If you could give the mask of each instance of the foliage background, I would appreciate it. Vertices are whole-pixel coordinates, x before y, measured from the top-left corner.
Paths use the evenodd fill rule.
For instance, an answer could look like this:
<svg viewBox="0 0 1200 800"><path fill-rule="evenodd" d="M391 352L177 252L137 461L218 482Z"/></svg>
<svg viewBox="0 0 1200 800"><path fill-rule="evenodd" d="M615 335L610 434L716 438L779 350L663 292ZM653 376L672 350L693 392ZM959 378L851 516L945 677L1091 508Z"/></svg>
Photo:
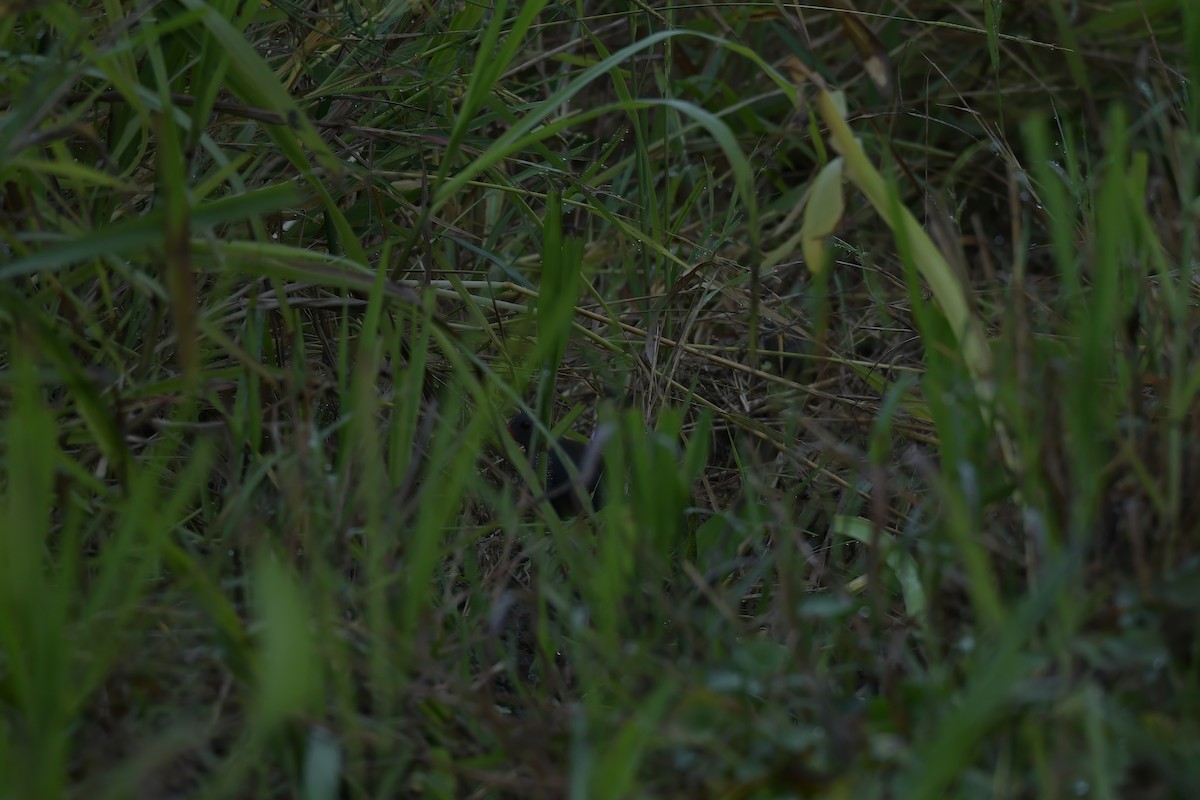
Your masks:
<svg viewBox="0 0 1200 800"><path fill-rule="evenodd" d="M560 3L8 3L0 17L0 455L0 792L3 796L616 797L1189 797L1198 783L1198 453L1197 283L1200 9L1185 0L1095 2ZM524 404L555 428L604 438L611 502L600 514L561 522L546 508L502 422Z"/></svg>

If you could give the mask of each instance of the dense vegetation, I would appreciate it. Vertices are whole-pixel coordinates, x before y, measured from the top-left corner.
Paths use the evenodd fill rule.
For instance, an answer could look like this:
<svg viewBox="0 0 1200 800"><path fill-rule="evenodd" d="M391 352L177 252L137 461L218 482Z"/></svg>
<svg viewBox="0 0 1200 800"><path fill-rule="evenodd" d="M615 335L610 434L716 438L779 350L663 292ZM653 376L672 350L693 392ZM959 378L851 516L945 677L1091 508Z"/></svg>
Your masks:
<svg viewBox="0 0 1200 800"><path fill-rule="evenodd" d="M1200 6L1190 0L754 3L284 3L9 3L0 19L0 797L49 797L1192 797L1200 783L1200 357L1197 250L1200 221ZM547 429L604 441L610 502L596 513L559 521L503 423L518 408L538 410Z"/></svg>

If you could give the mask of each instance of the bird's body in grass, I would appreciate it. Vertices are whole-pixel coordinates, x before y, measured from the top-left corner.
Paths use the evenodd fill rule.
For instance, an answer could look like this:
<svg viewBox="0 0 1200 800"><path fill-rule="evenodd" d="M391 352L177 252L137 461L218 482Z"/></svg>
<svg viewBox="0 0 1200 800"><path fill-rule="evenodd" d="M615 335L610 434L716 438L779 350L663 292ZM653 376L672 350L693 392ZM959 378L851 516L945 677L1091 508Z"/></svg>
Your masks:
<svg viewBox="0 0 1200 800"><path fill-rule="evenodd" d="M532 464L535 473L544 472L545 482L545 495L555 512L561 517L575 516L590 505L595 510L603 504L603 460L597 449L589 444L569 439L546 442L544 437L539 437L538 452L533 455ZM520 412L508 421L508 430L516 442L528 452L534 436L534 421L528 414Z"/></svg>

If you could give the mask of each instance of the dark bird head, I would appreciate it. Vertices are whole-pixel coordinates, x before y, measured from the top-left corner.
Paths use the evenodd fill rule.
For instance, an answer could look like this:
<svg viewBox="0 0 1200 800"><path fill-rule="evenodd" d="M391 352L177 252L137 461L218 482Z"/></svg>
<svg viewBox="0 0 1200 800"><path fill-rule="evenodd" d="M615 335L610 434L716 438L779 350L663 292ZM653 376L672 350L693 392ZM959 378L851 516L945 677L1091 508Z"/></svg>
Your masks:
<svg viewBox="0 0 1200 800"><path fill-rule="evenodd" d="M510 419L507 424L507 429L514 440L527 450L533 437L534 425L532 418L526 412L519 412Z"/></svg>

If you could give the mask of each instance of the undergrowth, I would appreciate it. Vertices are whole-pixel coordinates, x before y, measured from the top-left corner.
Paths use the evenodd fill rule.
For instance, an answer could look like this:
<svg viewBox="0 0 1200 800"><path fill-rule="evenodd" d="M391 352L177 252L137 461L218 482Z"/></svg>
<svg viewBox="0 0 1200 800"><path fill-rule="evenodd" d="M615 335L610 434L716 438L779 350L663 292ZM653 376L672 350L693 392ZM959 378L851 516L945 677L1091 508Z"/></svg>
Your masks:
<svg viewBox="0 0 1200 800"><path fill-rule="evenodd" d="M1200 428L1196 251L1200 197L1200 6L1184 1L632 5L619 3L268 4L189 0L9 4L0 20L0 456L0 795L7 797L1192 797L1199 782ZM521 408L539 415L541 431L603 443L607 505L560 521L503 422Z"/></svg>

